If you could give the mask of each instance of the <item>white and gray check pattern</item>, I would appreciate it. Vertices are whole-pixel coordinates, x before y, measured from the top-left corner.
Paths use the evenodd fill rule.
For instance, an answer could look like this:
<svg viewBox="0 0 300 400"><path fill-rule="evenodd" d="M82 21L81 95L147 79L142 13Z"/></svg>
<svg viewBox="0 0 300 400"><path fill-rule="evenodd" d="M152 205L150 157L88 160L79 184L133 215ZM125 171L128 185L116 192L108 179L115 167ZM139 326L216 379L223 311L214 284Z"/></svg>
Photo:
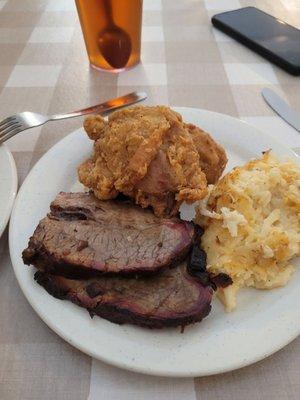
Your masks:
<svg viewBox="0 0 300 400"><path fill-rule="evenodd" d="M149 93L148 104L164 104L202 108L228 114L248 121L292 147L300 147L300 135L279 118L264 102L260 93L263 87L272 87L294 107L300 111L300 81L281 70L213 28L209 19L214 13L250 5L258 7L300 28L300 0L144 0L142 48L142 63L134 69L117 75L98 72L89 67L74 0L0 0L0 119L25 110L51 114L79 109L134 90L145 90ZM284 349L267 359L247 368L213 377L190 379L173 379L149 377L121 370L92 359L73 348L51 331L39 318L28 304L16 282L9 257L6 232L0 241L0 400L180 400L296 400L300 398L300 340L296 340ZM27 131L8 142L17 164L20 184L37 161L55 142L82 125L82 118L61 122L54 122L43 127Z"/></svg>

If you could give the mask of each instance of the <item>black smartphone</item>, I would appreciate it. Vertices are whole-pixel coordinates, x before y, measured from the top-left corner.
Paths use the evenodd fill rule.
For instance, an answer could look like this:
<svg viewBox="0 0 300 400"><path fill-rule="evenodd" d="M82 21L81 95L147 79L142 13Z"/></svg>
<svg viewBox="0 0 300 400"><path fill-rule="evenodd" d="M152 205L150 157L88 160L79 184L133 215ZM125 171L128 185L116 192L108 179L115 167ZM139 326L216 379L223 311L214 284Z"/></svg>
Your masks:
<svg viewBox="0 0 300 400"><path fill-rule="evenodd" d="M221 13L212 17L212 22L214 26L248 47L282 68L291 74L296 75L300 75L300 30L260 10L254 7L246 7L240 9Z"/></svg>

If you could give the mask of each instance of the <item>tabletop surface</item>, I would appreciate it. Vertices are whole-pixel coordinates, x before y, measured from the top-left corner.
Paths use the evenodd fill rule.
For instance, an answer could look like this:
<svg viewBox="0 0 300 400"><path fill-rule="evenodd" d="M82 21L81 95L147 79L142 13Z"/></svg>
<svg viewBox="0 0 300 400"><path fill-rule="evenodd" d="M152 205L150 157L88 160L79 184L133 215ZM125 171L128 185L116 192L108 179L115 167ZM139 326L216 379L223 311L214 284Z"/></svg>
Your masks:
<svg viewBox="0 0 300 400"><path fill-rule="evenodd" d="M90 69L78 19L73 0L0 0L0 119L15 113L27 110L49 114L79 109L134 90L145 90L149 93L148 104L164 104L202 108L228 114L250 122L292 147L300 147L300 136L268 108L260 94L263 87L272 87L295 108L300 110L300 79L291 76L212 28L210 18L215 13L250 5L255 6L300 28L300 0L144 0L142 47L142 63L132 70L117 75L104 73ZM300 398L300 342L299 338L271 357L246 368L217 376L192 379L177 379L149 377L124 371L95 360L73 348L54 333L41 321L26 301L15 279L10 260L6 232L0 241L0 400L86 400L102 399L119 400L241 400L295 400ZM82 125L83 120L79 119L53 123L26 132L14 138L8 144L16 161L20 185L40 157L60 139Z"/></svg>

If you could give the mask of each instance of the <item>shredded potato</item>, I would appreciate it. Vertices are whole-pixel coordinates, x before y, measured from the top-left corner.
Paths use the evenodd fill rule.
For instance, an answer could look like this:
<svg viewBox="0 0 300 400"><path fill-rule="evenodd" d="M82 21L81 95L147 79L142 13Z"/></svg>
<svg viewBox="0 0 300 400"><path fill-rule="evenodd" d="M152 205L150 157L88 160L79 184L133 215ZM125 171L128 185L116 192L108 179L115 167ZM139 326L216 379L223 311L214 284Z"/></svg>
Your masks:
<svg viewBox="0 0 300 400"><path fill-rule="evenodd" d="M271 153L267 152L259 159L251 161L242 167L235 168L211 188L208 198L203 200L197 210L196 222L204 228L205 232L202 238L202 247L207 252L208 270L213 273L227 273L234 283L226 288L218 289L218 294L227 311L232 311L236 306L236 294L241 287L254 287L258 289L270 289L283 286L288 282L293 272L293 266L288 263L294 257L300 254L300 166L292 161L281 162Z"/></svg>

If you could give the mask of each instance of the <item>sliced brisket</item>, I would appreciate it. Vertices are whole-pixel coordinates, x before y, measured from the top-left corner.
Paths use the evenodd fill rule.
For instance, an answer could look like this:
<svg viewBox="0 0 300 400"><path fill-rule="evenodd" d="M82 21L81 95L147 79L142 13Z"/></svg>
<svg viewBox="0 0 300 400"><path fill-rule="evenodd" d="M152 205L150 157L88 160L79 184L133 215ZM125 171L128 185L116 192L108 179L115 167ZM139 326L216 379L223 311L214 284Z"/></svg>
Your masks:
<svg viewBox="0 0 300 400"><path fill-rule="evenodd" d="M136 279L132 278L125 279L118 276L110 277L104 276L87 280L72 280L60 276L56 276L39 271L35 275L35 280L52 295L60 299L66 299L88 310L91 315L97 315L118 324L129 323L150 328L157 328L183 326L196 322L207 316L211 309L212 291L211 287L203 287L199 280L192 278L186 271L186 262L172 269L167 269L155 276Z"/></svg>
<svg viewBox="0 0 300 400"><path fill-rule="evenodd" d="M47 217L41 220L29 242L28 248L23 252L23 259L25 264L32 265L41 270L48 273L63 275L70 278L84 278L96 276L100 274L120 274L125 275L136 274L140 275L154 273L166 267L175 265L187 255L193 243L195 233L194 224L175 218L157 218L150 210L146 210L127 202L121 201L100 201L91 194L83 193L60 193L51 205L51 212Z"/></svg>

